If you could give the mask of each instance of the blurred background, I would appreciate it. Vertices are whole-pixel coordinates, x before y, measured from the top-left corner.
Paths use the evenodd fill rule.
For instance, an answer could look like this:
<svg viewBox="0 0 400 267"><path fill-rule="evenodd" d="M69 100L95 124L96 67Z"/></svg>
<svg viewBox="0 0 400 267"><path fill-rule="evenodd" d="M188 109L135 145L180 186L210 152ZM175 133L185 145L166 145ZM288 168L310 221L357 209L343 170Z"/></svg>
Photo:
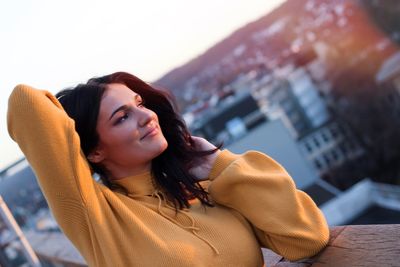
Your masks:
<svg viewBox="0 0 400 267"><path fill-rule="evenodd" d="M183 116L193 134L204 137L215 143L223 142L224 147L238 153L253 149L267 153L283 165L293 177L298 188L308 193L323 211L330 225L400 223L400 5L397 0L293 0L259 1L255 0L211 1L149 1L145 3L133 1L70 1L63 3L24 0L13 3L0 2L0 68L1 74L0 123L0 266L85 266L84 260L60 231L50 212L32 171L17 146L8 136L6 125L7 98L16 84L24 83L53 93L93 77L119 71L127 71L173 93Z"/></svg>

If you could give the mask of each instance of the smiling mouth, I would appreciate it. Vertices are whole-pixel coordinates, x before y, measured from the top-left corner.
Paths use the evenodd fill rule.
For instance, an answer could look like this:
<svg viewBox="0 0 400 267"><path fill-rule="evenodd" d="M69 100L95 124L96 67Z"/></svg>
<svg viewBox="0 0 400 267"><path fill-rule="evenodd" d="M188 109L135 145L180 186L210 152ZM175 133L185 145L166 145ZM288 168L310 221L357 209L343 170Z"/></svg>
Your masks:
<svg viewBox="0 0 400 267"><path fill-rule="evenodd" d="M141 140L142 140L149 136L153 136L153 135L157 134L158 130L158 129L157 127L153 127L152 129L147 132L144 136L142 136Z"/></svg>

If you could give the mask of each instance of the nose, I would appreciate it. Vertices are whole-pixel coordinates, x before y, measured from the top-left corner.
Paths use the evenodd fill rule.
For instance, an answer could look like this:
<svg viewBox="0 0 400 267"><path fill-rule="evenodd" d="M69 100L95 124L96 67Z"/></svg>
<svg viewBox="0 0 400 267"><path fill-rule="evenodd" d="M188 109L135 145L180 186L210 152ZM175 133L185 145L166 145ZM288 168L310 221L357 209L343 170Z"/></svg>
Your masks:
<svg viewBox="0 0 400 267"><path fill-rule="evenodd" d="M145 126L149 123L154 119L154 115L155 113L153 111L146 108L138 110L139 114L139 118L138 122L140 127L144 127Z"/></svg>

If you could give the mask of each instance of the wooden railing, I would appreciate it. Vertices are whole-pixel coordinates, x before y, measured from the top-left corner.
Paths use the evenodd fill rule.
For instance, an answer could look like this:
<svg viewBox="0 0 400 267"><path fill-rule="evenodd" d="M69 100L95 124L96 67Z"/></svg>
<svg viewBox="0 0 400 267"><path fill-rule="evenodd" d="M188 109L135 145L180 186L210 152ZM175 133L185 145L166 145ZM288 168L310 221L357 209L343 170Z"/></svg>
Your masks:
<svg viewBox="0 0 400 267"><path fill-rule="evenodd" d="M282 257L266 249L262 249L266 267L306 267L311 266L315 267L322 266L347 267L360 266L377 266L381 267L392 266L400 266L400 224L394 225L361 225L357 226L353 225L346 226L332 227L330 233L330 240L328 245L324 250L314 257L295 262L289 262ZM67 257L55 259L47 256L42 253L38 253L39 259L45 262L57 263L59 266L78 267L88 266L80 259L74 259L74 262L68 260Z"/></svg>
<svg viewBox="0 0 400 267"><path fill-rule="evenodd" d="M287 261L280 256L268 250L263 249L264 257L266 266L281 267L335 266L342 267L365 266L377 266L381 267L390 266L400 266L400 224L394 225L361 225L357 226L353 225L347 226L332 227L330 233L331 234L329 244L324 250L314 257L309 259L303 260L296 262L291 262Z"/></svg>

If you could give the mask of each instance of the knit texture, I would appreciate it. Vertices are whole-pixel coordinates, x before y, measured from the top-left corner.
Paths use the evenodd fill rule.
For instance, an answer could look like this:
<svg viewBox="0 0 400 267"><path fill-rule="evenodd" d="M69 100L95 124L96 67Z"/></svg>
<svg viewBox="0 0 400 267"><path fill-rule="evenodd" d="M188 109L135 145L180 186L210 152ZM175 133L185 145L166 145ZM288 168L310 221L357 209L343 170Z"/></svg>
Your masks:
<svg viewBox="0 0 400 267"><path fill-rule="evenodd" d="M251 267L264 265L260 247L269 248L291 261L314 255L327 245L330 231L321 212L308 195L296 189L294 182L285 170L275 161L262 153L251 151L238 156L226 150L219 153L209 177L208 190L216 207L203 207L199 201L193 201L191 208L176 212L161 190L155 187L150 172L117 180L116 183L125 188L128 193L113 191L94 180L88 163L81 150L79 137L74 129L74 121L67 116L57 99L49 92L19 84L9 98L8 115L8 128L10 136L17 142L33 169L52 212L62 230L80 252L90 266L236 266Z"/></svg>

